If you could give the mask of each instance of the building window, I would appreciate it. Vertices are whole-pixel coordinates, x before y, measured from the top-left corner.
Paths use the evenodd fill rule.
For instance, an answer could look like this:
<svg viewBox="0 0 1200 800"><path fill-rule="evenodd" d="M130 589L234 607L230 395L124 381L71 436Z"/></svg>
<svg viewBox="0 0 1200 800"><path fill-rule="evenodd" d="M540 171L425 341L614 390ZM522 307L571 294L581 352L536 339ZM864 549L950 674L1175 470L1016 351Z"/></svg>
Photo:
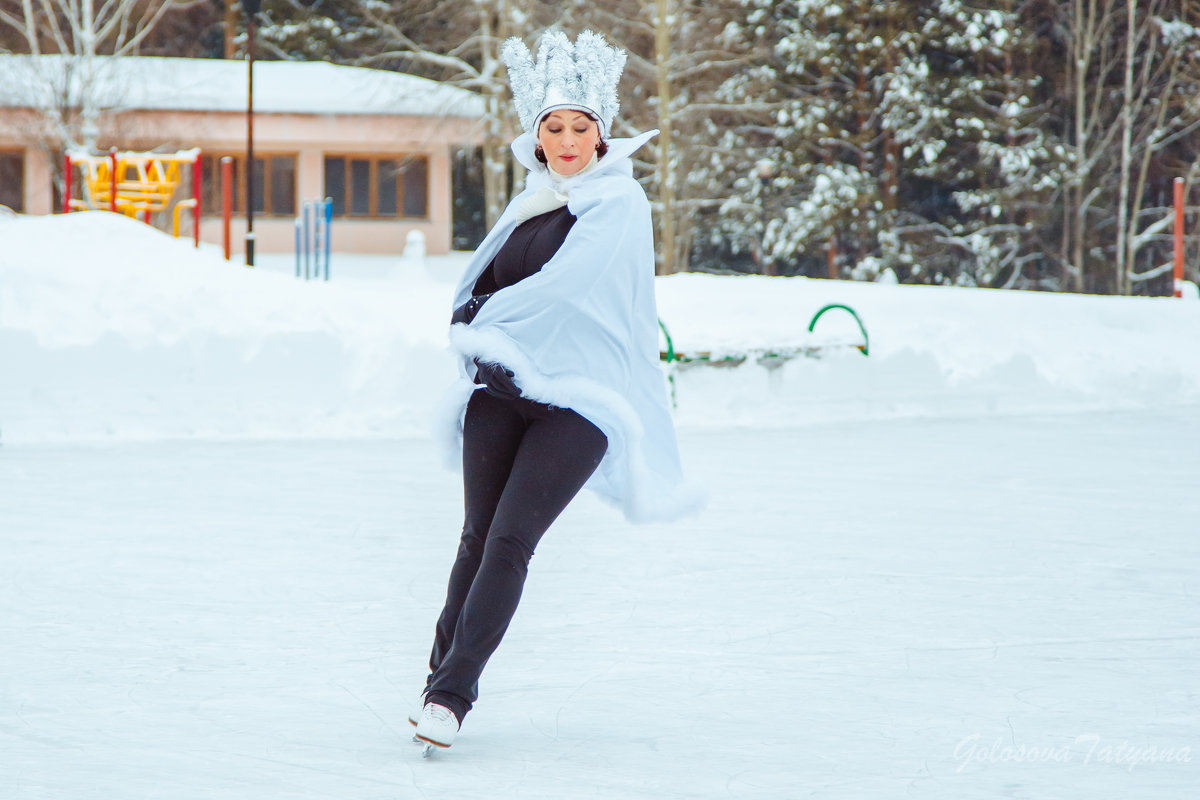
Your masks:
<svg viewBox="0 0 1200 800"><path fill-rule="evenodd" d="M0 151L0 204L18 212L24 212L24 156L22 152Z"/></svg>
<svg viewBox="0 0 1200 800"><path fill-rule="evenodd" d="M254 159L254 203L256 216L294 217L296 212L296 155L267 154ZM221 161L222 155L202 155L203 182L202 204L205 214L219 215L222 211ZM246 160L244 155L228 154L233 160L232 179L232 213L244 215L246 207L246 196L244 179Z"/></svg>
<svg viewBox="0 0 1200 800"><path fill-rule="evenodd" d="M428 217L428 162L425 156L386 156L328 155L325 159L325 195L332 200L333 215L366 218L416 218L423 219Z"/></svg>
<svg viewBox="0 0 1200 800"><path fill-rule="evenodd" d="M404 216L424 218L428 216L428 161L422 157L410 163L404 171L403 178Z"/></svg>

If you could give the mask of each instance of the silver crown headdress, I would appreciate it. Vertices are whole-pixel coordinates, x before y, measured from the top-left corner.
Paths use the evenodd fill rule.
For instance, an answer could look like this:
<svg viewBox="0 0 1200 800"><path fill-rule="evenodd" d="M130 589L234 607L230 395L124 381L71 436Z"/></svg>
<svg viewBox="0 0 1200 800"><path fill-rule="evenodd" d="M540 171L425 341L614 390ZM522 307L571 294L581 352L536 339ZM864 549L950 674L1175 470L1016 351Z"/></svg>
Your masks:
<svg viewBox="0 0 1200 800"><path fill-rule="evenodd" d="M568 108L586 111L598 119L602 136L608 138L612 120L619 109L617 87L626 59L625 52L607 44L602 36L591 31L581 32L573 44L563 32L549 31L541 37L536 64L529 50L518 37L507 39L500 54L508 69L515 104L522 126L532 133L545 115L556 109Z"/></svg>

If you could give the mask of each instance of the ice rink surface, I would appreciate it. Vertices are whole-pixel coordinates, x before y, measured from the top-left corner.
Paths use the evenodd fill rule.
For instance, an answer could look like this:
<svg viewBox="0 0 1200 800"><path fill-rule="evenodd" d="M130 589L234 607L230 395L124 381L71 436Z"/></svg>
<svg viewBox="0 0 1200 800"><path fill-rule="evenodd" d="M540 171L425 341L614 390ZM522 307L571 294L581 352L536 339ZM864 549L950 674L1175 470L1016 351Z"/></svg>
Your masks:
<svg viewBox="0 0 1200 800"><path fill-rule="evenodd" d="M28 444L0 447L0 796L6 800L500 798L1129 798L1193 798L1200 782L1200 407L1163 410L838 423L795 428L680 432L686 463L712 490L708 510L682 523L632 527L588 494L571 506L541 543L516 621L484 676L481 698L453 748L422 761L405 716L419 687L461 520L461 486L427 440L195 441L97 445Z"/></svg>

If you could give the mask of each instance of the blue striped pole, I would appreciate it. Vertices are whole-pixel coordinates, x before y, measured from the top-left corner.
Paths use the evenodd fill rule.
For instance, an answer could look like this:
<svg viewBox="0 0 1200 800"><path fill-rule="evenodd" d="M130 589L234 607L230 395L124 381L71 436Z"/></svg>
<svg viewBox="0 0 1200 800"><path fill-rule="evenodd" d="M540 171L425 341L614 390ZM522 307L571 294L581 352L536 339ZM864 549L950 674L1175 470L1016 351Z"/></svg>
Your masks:
<svg viewBox="0 0 1200 800"><path fill-rule="evenodd" d="M310 277L311 255L311 228L312 222L311 203L305 202L303 206L304 232L304 252L305 256L304 271L304 279L308 281Z"/></svg>
<svg viewBox="0 0 1200 800"><path fill-rule="evenodd" d="M325 239L324 243L325 247L325 280L328 281L330 273L331 236L333 207L331 198L326 197L324 201L325 233Z"/></svg>
<svg viewBox="0 0 1200 800"><path fill-rule="evenodd" d="M321 270L322 240L323 242L323 217L321 211L319 202L314 200L310 202L313 216L313 226L312 255L313 265L312 278L316 279L320 276Z"/></svg>
<svg viewBox="0 0 1200 800"><path fill-rule="evenodd" d="M298 215L294 220L295 244L295 255L296 277L300 278L301 252L301 232L302 224L301 219Z"/></svg>

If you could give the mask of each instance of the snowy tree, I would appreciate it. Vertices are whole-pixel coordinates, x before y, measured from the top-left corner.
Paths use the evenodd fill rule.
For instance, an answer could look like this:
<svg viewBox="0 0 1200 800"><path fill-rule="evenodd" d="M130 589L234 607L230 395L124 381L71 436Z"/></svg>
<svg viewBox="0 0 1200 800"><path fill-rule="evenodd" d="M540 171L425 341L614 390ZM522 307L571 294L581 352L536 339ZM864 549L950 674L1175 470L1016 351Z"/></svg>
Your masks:
<svg viewBox="0 0 1200 800"><path fill-rule="evenodd" d="M1136 265L1142 258L1155 259L1153 244L1160 241L1171 216L1161 202L1147 208L1146 201L1164 192L1152 183L1170 184L1165 165L1179 147L1194 148L1197 122L1195 61L1198 43L1194 26L1200 13L1192 4L1162 0L1134 3L1129 0L1065 0L1057 5L1059 34L1068 55L1061 74L1064 126L1070 143L1071 166L1067 179L1062 257L1073 290L1107 290L1128 294L1139 284L1165 273L1161 264L1138 274Z"/></svg>
<svg viewBox="0 0 1200 800"><path fill-rule="evenodd" d="M43 99L42 107L62 148L94 150L99 132L99 109L94 89L103 78L97 55L119 56L137 54L141 44L168 12L185 8L202 0L47 0L0 0L0 27L6 27L20 42L23 52L33 55L58 54L65 59L40 62L30 79ZM79 110L77 119L71 112L76 106Z"/></svg>
<svg viewBox="0 0 1200 800"><path fill-rule="evenodd" d="M739 2L659 2L642 4L642 18L653 23L653 50L643 58L634 52L626 85L654 87L653 95L632 92L627 116L637 129L653 127L660 129L653 152L654 162L646 187L655 205L659 226L659 272L668 273L689 267L695 242L713 211L718 210L729 196L732 179L744 173L746 153L745 133L762 113L763 105L757 98L729 92L729 83L755 66L762 44L731 35L731 30L739 30L744 12Z"/></svg>
<svg viewBox="0 0 1200 800"><path fill-rule="evenodd" d="M375 50L380 46L381 30L369 17L370 6L366 4L338 2L332 0L264 0L256 40L257 56L287 60L311 60L349 63L359 58L362 52ZM244 28L235 40L240 50L245 50ZM234 18L240 25L244 25L244 15L238 13Z"/></svg>
<svg viewBox="0 0 1200 800"><path fill-rule="evenodd" d="M773 103L738 89L747 82L742 76L756 71L768 46L766 37L748 31L750 9L743 0L713 0L709 2L670 0L626 0L606 5L579 3L565 22L574 28L593 27L629 53L621 88L622 108L617 129L625 134L657 127L661 135L638 155L646 189L653 203L658 230L658 270L663 273L711 264L713 224L724 216L721 211L733 192L732 185L754 167L753 141ZM758 224L757 204L740 204L734 211L740 220L733 227Z"/></svg>
<svg viewBox="0 0 1200 800"><path fill-rule="evenodd" d="M820 2L804 0L784 4L760 2L751 17L774 43L767 59L757 71L743 73L730 92L761 97L770 119L763 119L753 159L768 158L778 167L770 181L740 180L716 235L752 240L754 231L736 211L758 205L766 210L764 257L785 272L868 278L887 268L909 280L991 285L1006 268L1011 279L1031 254L1022 219L1054 188L1052 166L1062 156L1037 126L1036 82L1019 76L1012 67L1032 42L1013 8L972 9L957 0L932 3Z"/></svg>
<svg viewBox="0 0 1200 800"><path fill-rule="evenodd" d="M422 74L481 94L487 109L484 120L482 153L486 226L490 227L498 219L511 195L512 158L508 146L519 126L508 98L507 75L499 56L501 45L509 36L525 34L552 26L561 16L556 6L519 0L475 0L469 4L444 0L358 0L366 21L378 29L383 48L376 52L359 56L358 63L368 66L384 66Z"/></svg>
<svg viewBox="0 0 1200 800"><path fill-rule="evenodd" d="M1200 114L1195 102L1197 54L1200 50L1200 30L1181 18L1167 1L1140 4L1126 0L1126 45L1121 98L1121 151L1118 196L1115 278L1118 293L1134 293L1135 285L1166 273L1172 266L1168 257L1139 274L1137 264L1140 251L1166 231L1174 218L1166 209L1144 208L1152 174L1161 174L1157 163L1166 147L1200 128ZM1180 95L1181 82L1187 93Z"/></svg>
<svg viewBox="0 0 1200 800"><path fill-rule="evenodd" d="M840 259L857 260L866 254L858 243L877 240L880 215L894 203L895 180L885 175L885 156L894 154L894 140L882 135L877 120L876 72L891 59L887 52L896 46L894 37L882 35L887 16L871 13L871 3L862 2L833 5L806 0L784 3L747 0L744 21L727 25L726 36L757 48L758 63L731 76L720 89L721 99L754 110L750 121L727 128L716 140L727 156L720 168L728 175L730 192L708 233L709 245L727 242L732 257L741 252L757 253L758 268L765 272L829 274ZM836 242L841 230L854 250L839 254Z"/></svg>
<svg viewBox="0 0 1200 800"><path fill-rule="evenodd" d="M987 8L975 8L957 0L940 0L929 19L922 19L917 49L906 52L888 80L883 102L885 121L899 144L906 192L902 209L916 220L911 229L904 218L896 218L895 234L902 240L915 237L927 281L965 285L1006 286L1037 286L1053 268L1044 257L1038 236L1051 221L1046 212L1062 180L1067 152L1056 136L1041 126L1050 111L1040 77L1028 68L1036 39L1027 31L1027 3L1001 2Z"/></svg>

